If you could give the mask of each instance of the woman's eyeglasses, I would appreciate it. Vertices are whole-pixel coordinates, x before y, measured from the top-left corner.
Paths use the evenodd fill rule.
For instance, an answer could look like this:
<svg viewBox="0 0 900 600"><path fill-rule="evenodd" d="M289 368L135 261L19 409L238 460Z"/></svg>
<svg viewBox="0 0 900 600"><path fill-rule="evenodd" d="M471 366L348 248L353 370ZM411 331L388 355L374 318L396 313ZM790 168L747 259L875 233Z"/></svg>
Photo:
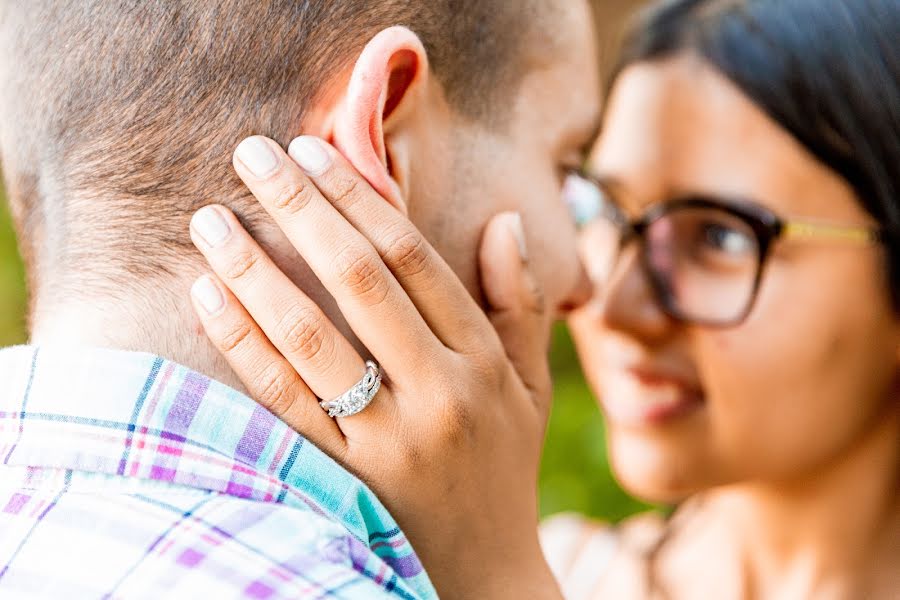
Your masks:
<svg viewBox="0 0 900 600"><path fill-rule="evenodd" d="M612 275L623 249L634 239L639 243L640 260L660 305L669 316L679 321L714 327L729 327L741 323L751 311L757 295L765 263L775 241L787 239L815 239L867 245L883 243L889 235L880 229L782 219L764 207L744 202L725 203L700 197L688 198L655 207L636 220L629 220L607 192L602 183L587 175L573 172L567 178L564 188L564 197L578 225L586 229L585 234L591 236L592 261L596 261L592 274L602 280Z"/></svg>

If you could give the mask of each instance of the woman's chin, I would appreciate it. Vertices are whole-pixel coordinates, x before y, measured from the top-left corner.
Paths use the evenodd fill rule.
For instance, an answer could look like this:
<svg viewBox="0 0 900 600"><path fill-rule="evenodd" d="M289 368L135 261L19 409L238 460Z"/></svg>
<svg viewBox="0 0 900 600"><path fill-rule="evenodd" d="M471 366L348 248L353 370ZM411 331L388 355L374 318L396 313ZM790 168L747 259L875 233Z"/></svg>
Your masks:
<svg viewBox="0 0 900 600"><path fill-rule="evenodd" d="M710 475L714 470L707 463L708 457L694 444L675 444L670 440L659 440L631 431L621 431L611 428L608 435L608 448L612 470L619 484L630 494L644 501L655 503L675 503L712 485Z"/></svg>

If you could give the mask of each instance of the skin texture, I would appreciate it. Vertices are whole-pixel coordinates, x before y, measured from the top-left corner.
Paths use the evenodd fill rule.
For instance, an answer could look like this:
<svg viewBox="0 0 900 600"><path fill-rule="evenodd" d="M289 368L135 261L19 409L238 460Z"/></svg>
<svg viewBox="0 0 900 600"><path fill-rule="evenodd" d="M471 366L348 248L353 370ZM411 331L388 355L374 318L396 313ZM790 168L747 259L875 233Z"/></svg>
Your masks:
<svg viewBox="0 0 900 600"><path fill-rule="evenodd" d="M898 418L895 379L900 330L885 281L884 256L878 247L807 241L778 244L773 250L755 308L744 323L723 330L674 322L660 310L630 248L609 280L597 282L594 297L570 319L585 367L606 409L613 466L624 485L648 500L686 501L671 522L643 518L626 524L607 576L577 597L715 597L816 598L888 597L898 586ZM479 259L490 317L506 350L506 363L471 303L446 279L450 274L395 211L354 180L348 165L309 168L308 144L294 142L290 157L304 165L318 191L282 155L274 172L256 179L249 177L239 148L235 168L335 297L356 332L393 376L393 385L360 415L332 423L315 408L330 364L344 362L361 372L361 361L300 292L285 282L256 250L252 261L240 260L254 244L231 218L232 241L213 247L194 236L219 278L208 279L223 300L212 311L196 304L208 334L256 396L298 430L313 438L378 489L422 552L442 594L556 597L532 538L535 455L546 418L546 362L538 356L547 338L537 265L526 259L515 265L517 220L503 214L489 224ZM713 70L689 56L631 68L616 82L592 167L628 213L639 214L658 203L691 194L750 199L785 217L847 225L874 226L850 190ZM648 416L672 396L693 400L665 418ZM590 272L596 234L582 237L582 254ZM539 407L537 416L519 408L525 387ZM309 349L332 348L328 361L310 361ZM412 363L432 376L410 378L403 366ZM306 309L280 314L271 308L276 301ZM435 515L431 508L438 500L460 509ZM259 272L249 277L234 265L249 264ZM296 330L314 343L294 345ZM434 408L422 407L422 398L438 399ZM388 448L401 459L379 460ZM354 228L372 244L359 246ZM421 329L422 318L440 342ZM274 375L261 364L280 364ZM274 290L261 299L253 289ZM453 531L467 534L456 546Z"/></svg>
<svg viewBox="0 0 900 600"><path fill-rule="evenodd" d="M432 75L422 43L405 28L391 28L374 37L349 68L335 73L301 129L333 143L389 202L405 211L456 272L473 297L484 300L478 279L477 244L490 217L512 209L522 213L530 243L535 247L534 270L547 292L548 306L565 308L584 298L587 286L575 252L574 230L559 199L563 168L578 165L597 128L599 109L598 71L588 3L566 2L535 18L548 18L547 32L565 31L567 35L545 39L527 48L530 70L496 124L465 119L448 104L441 85ZM199 256L180 265L168 285L155 286L152 295L144 293L108 301L102 291L110 282L84 280L84 292L96 291L88 302L72 297L44 312L37 297L31 338L34 343L79 344L156 352L240 389L243 383L210 343L184 297L203 266ZM288 277L313 297L357 349L364 351L331 298L274 222L262 219L254 224L254 235ZM333 388L322 392L337 394L358 378L356 368L330 374ZM572 93L554 94L560 88Z"/></svg>
<svg viewBox="0 0 900 600"><path fill-rule="evenodd" d="M204 207L192 218L191 236L216 274L199 278L192 291L196 309L208 334L244 382L251 394L264 406L372 485L410 537L442 598L560 597L537 540L536 482L539 457L551 401L549 370L543 351L547 344L546 307L531 270L520 216L506 212L492 219L486 230L481 262L488 308L488 319L449 266L411 223L373 190L335 150L316 138L304 137L291 142L289 158L272 140L258 137L244 141L236 150L234 168L335 299L350 325L388 375L372 404L358 415L333 420L319 407L318 398L331 398L332 369L344 364L362 374L362 359L310 298L294 285L223 206Z"/></svg>
<svg viewBox="0 0 900 600"><path fill-rule="evenodd" d="M350 175L330 181L329 199L355 218L354 227L370 226L368 242L333 223L339 213L323 209L326 199L310 204L312 185L273 141L254 138L278 157L265 174L250 172L269 159L235 156L235 168L273 219L254 227L255 241L243 235L240 246L213 244L211 230L194 226L190 234L221 280L233 285L232 310L238 296L260 325L254 327L246 313L212 311L198 318L186 301L191 283L208 268L190 262L151 298L137 297L108 304L74 302L34 317L34 344L84 344L156 352L247 392L373 485L413 542L443 597L556 597L559 593L542 557L537 538L536 477L551 394L546 356L550 324L556 312L578 302L588 288L575 248L575 230L560 199L564 170L578 165L598 126L599 90L593 37L587 3L569 2L553 13L551 30L567 33L528 48L531 69L497 123L476 123L453 112L431 71L423 44L410 30L395 26L375 35L349 69L334 76L302 130L328 142L333 161ZM340 427L317 406L316 398L334 398L361 378L363 356L372 353L388 373L377 404ZM479 261L479 242L490 238L501 262ZM220 205L212 211L229 222L230 232L244 231L230 212ZM383 259L401 280L386 286ZM527 277L518 253L519 246L529 247ZM491 282L500 292L481 285L479 273L494 273ZM520 239L511 242L505 220L515 222ZM423 297L436 297L440 306L423 309ZM484 398L505 398L515 405L486 403ZM233 317L210 328L212 315ZM491 325L505 333L509 355ZM434 511L448 502L460 511ZM421 404L429 396L436 400L430 411ZM386 469L384 456L398 458ZM439 276L425 267L439 265ZM460 460L445 461L452 451Z"/></svg>
<svg viewBox="0 0 900 600"><path fill-rule="evenodd" d="M632 246L626 249L610 280L596 281L594 298L569 319L585 371L608 418L610 456L616 475L626 488L642 498L673 503L691 497L670 525L656 528L668 538L653 562L657 582L673 597L851 598L888 596L898 588L900 567L898 489L900 422L895 381L900 350L900 321L891 304L882 249L827 241L778 242L769 260L754 309L742 324L720 330L674 322L658 306ZM754 200L783 217L866 226L876 225L845 182L822 165L715 70L689 55L666 61L628 67L615 83L590 166L630 216L687 194ZM638 597L646 592L647 545L626 543L595 597ZM701 402L668 419L650 419L644 409L673 394L686 396L699 390ZM588 231L580 248L589 271L598 238Z"/></svg>

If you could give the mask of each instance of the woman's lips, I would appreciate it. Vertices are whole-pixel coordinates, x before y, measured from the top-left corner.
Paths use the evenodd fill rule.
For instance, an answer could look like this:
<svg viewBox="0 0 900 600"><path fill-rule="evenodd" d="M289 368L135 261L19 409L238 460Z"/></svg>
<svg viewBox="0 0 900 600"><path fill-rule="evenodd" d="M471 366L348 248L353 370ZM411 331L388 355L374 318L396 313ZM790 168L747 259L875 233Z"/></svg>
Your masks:
<svg viewBox="0 0 900 600"><path fill-rule="evenodd" d="M632 367L607 374L601 401L608 418L616 424L643 427L665 424L692 413L703 405L704 397L701 389L684 378L677 375L643 367Z"/></svg>

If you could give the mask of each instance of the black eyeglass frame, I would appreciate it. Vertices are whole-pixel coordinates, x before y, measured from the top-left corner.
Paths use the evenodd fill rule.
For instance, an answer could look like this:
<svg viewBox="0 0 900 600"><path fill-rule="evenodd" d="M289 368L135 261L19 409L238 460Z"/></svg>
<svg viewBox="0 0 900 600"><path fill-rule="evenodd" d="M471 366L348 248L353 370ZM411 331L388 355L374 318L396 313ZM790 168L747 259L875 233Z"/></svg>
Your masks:
<svg viewBox="0 0 900 600"><path fill-rule="evenodd" d="M604 218L620 229L621 238L610 268L617 263L626 246L636 238L639 242L639 258L643 269L664 312L671 318L679 322L714 328L734 327L745 321L755 306L767 262L775 243L784 239L815 239L866 245L883 244L897 235L888 229L782 218L769 209L752 201L736 200L725 201L698 196L686 197L652 207L640 217L631 221L615 202L602 181L588 173L575 171L575 175L595 185L601 192L605 206L601 206L598 218ZM677 305L675 297L669 291L650 262L645 235L650 226L671 213L686 209L714 210L734 217L750 227L757 239L757 266L751 293L744 309L732 320L706 319L685 314Z"/></svg>

